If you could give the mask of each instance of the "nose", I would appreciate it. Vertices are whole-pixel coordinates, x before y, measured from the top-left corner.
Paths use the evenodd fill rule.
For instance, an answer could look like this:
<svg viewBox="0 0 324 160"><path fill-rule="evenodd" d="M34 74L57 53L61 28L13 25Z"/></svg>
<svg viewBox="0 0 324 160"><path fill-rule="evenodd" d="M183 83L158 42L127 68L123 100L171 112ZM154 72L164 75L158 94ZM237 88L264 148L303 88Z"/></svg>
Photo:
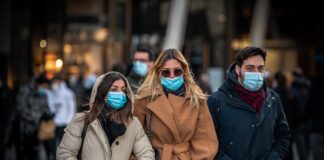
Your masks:
<svg viewBox="0 0 324 160"><path fill-rule="evenodd" d="M175 77L174 72L174 70L171 70L170 73L170 78L174 78Z"/></svg>
<svg viewBox="0 0 324 160"><path fill-rule="evenodd" d="M255 68L251 71L255 72L259 72L257 68Z"/></svg>

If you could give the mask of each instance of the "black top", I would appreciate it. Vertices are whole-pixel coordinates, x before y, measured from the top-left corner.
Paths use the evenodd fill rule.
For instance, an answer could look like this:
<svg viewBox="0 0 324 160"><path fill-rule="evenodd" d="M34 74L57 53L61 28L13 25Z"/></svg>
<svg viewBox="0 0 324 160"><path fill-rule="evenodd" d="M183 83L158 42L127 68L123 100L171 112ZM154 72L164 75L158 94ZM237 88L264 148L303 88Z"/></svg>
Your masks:
<svg viewBox="0 0 324 160"><path fill-rule="evenodd" d="M110 121L107 117L102 114L102 117L100 118L100 122L108 138L110 146L112 145L116 138L124 134L126 130L126 126L123 124L118 124L115 122Z"/></svg>

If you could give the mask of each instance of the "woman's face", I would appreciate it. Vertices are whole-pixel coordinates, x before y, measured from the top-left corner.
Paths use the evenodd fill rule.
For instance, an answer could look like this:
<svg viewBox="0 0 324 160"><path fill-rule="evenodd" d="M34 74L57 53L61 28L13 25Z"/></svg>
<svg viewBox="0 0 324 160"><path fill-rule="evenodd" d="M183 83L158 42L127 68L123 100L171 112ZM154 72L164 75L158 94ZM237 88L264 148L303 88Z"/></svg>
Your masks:
<svg viewBox="0 0 324 160"><path fill-rule="evenodd" d="M166 61L162 68L160 72L160 79L162 76L165 77L170 78L174 78L180 76L184 75L183 74L183 70L180 62L175 59L171 59L167 61Z"/></svg>
<svg viewBox="0 0 324 160"><path fill-rule="evenodd" d="M109 91L110 92L122 92L126 93L126 89L125 82L122 80L118 80L114 81L114 82L111 87Z"/></svg>

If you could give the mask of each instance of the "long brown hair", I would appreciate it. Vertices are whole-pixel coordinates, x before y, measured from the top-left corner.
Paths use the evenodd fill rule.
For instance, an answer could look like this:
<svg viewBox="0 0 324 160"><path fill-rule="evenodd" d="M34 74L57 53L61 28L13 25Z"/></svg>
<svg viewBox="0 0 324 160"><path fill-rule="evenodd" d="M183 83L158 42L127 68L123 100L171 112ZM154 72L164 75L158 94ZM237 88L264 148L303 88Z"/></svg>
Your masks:
<svg viewBox="0 0 324 160"><path fill-rule="evenodd" d="M120 124L122 123L127 124L128 120L133 118L132 115L132 103L131 98L128 93L132 91L128 91L129 89L127 80L122 76L116 72L111 74L107 74L102 80L98 86L94 86L94 87L98 87L96 91L93 96L95 96L92 104L88 104L92 107L90 107L90 111L86 114L85 119L85 124L89 124L96 119L102 114L105 116L109 117L109 120ZM115 110L108 107L105 101L107 94L109 91L112 85L116 80L122 80L125 82L126 92L127 102L125 105L125 107L119 110Z"/></svg>
<svg viewBox="0 0 324 160"><path fill-rule="evenodd" d="M198 86L194 80L192 74L192 72L190 71L188 63L180 51L176 49L166 49L161 52L154 66L150 71L147 77L141 86L138 91L138 93L142 93L143 96L149 96L150 98L150 102L154 100L156 96L157 88L156 86L160 86L160 80L159 76L160 72L164 65L168 60L174 59L178 61L181 65L184 73L183 74L186 89L185 94L185 98L189 98L190 100L190 106L193 106L198 108L201 104L200 100L205 99L206 99L206 96Z"/></svg>

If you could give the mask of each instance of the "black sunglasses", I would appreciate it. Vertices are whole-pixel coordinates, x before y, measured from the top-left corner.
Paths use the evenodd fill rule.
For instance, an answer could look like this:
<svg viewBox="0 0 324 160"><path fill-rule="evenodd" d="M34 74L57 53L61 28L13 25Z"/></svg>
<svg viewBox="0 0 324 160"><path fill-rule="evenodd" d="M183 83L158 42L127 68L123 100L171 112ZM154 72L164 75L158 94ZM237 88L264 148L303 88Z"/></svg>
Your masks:
<svg viewBox="0 0 324 160"><path fill-rule="evenodd" d="M162 72L161 73L163 77L171 77L171 72L172 70L170 69L164 69L160 71ZM180 68L175 68L177 69L173 69L173 71L174 76L177 77L182 75L183 74L183 70Z"/></svg>

